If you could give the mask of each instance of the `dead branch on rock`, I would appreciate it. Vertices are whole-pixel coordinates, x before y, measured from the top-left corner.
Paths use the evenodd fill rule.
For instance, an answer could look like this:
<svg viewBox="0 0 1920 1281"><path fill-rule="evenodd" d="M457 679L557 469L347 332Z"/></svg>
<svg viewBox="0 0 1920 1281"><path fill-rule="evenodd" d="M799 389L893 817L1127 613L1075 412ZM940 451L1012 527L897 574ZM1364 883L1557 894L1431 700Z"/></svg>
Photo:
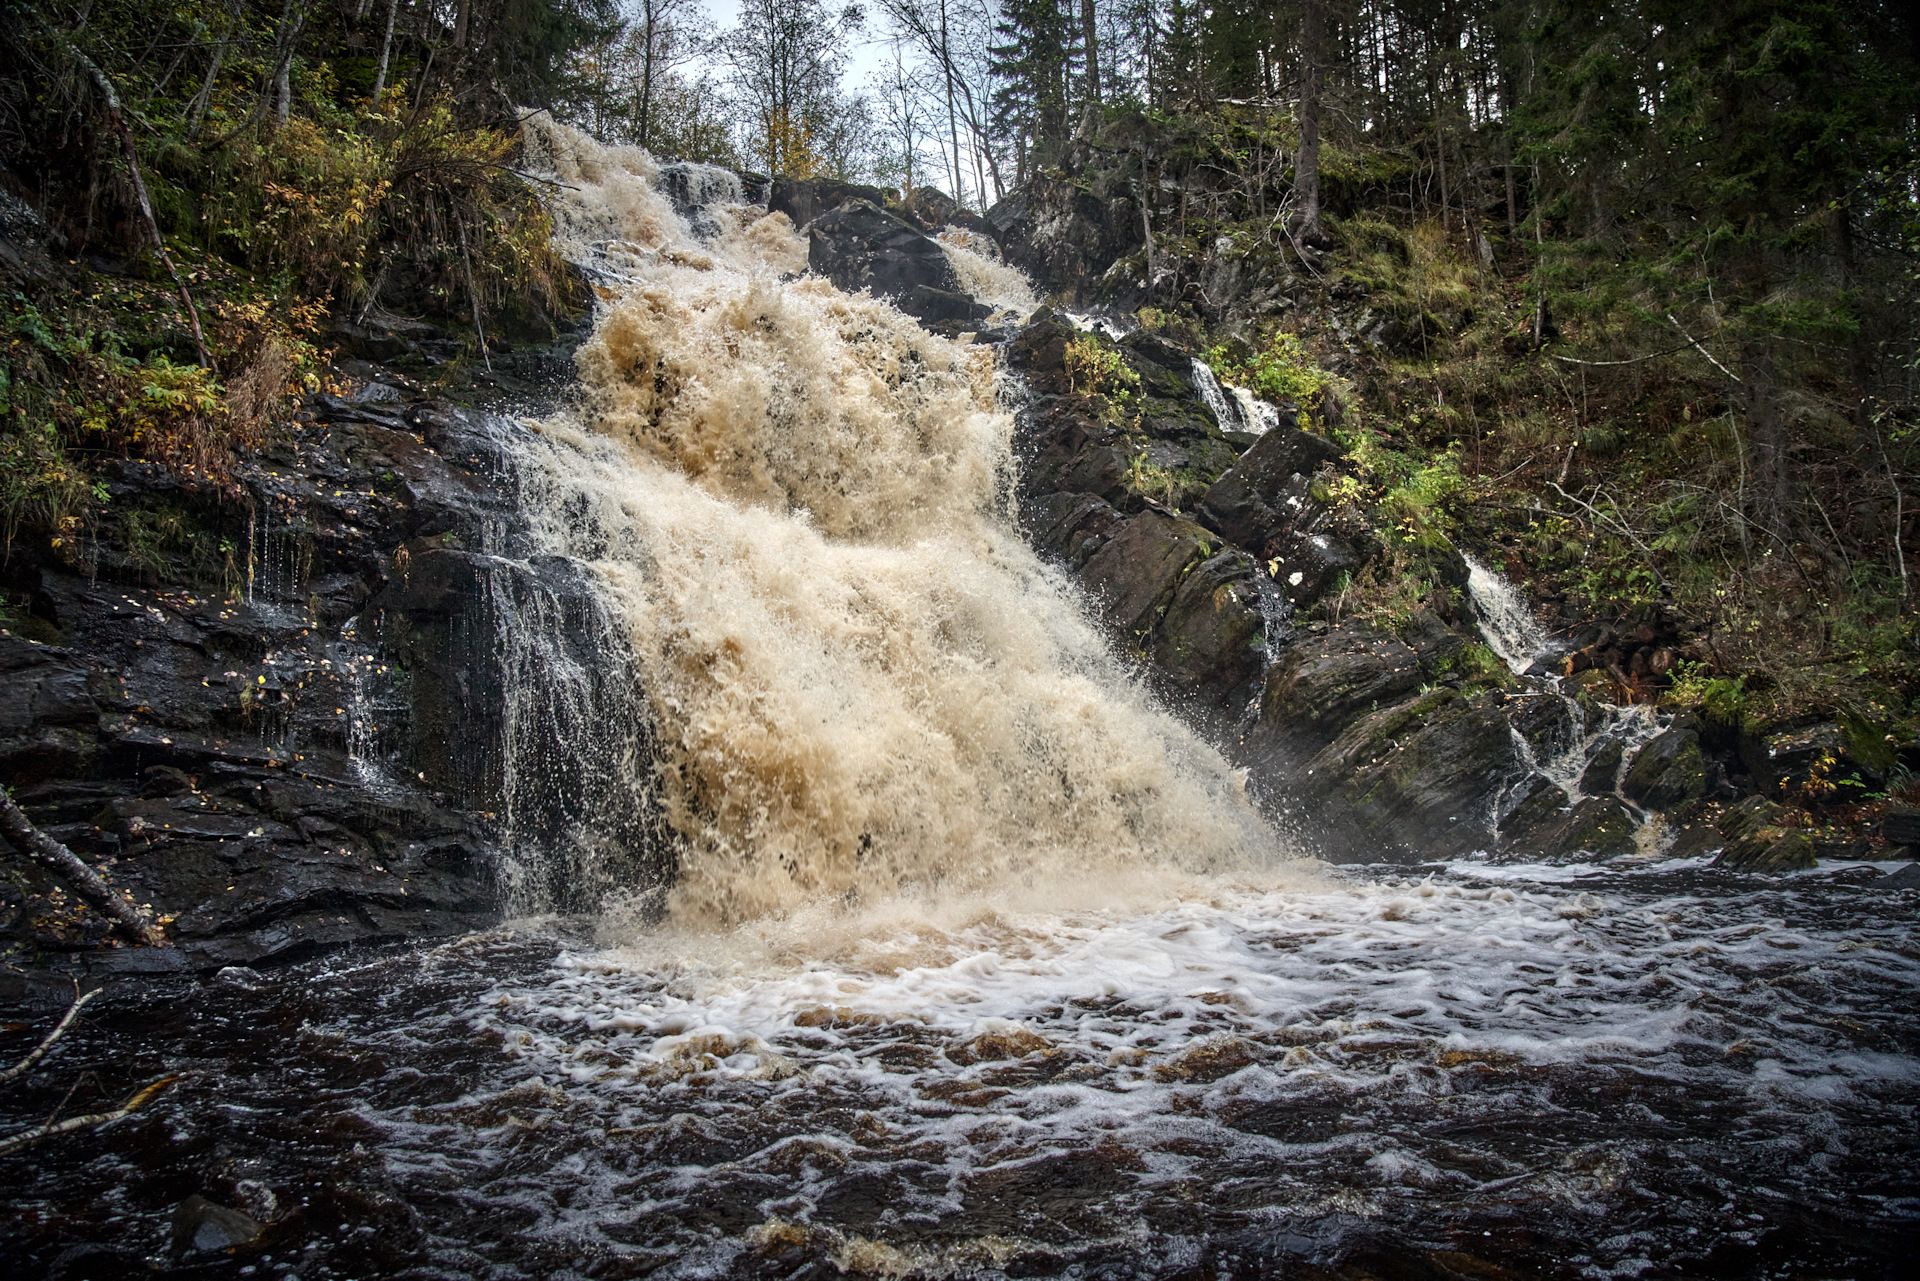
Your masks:
<svg viewBox="0 0 1920 1281"><path fill-rule="evenodd" d="M60 1122L52 1122L0 1139L0 1156L44 1139L84 1128L102 1125L125 1118L179 1079L178 1074L162 1078L138 1090L119 1108L112 1111L75 1117Z"/></svg>
<svg viewBox="0 0 1920 1281"><path fill-rule="evenodd" d="M69 883L82 898L109 916L117 926L137 942L151 946L164 946L165 939L156 923L125 895L112 889L100 875L65 846L38 829L20 809L7 790L0 787L0 834L29 857Z"/></svg>
<svg viewBox="0 0 1920 1281"><path fill-rule="evenodd" d="M16 1065L0 1073L0 1082L9 1081L26 1073L38 1062L65 1032L85 1005L100 994L101 988L82 994L78 994L65 1015L54 1029L40 1042L38 1046Z"/></svg>

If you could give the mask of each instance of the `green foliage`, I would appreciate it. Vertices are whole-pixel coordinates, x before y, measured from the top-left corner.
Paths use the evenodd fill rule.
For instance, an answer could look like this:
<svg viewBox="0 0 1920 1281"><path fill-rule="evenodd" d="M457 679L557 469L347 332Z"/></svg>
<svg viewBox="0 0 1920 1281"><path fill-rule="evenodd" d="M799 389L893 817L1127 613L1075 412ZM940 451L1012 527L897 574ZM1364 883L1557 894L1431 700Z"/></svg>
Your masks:
<svg viewBox="0 0 1920 1281"><path fill-rule="evenodd" d="M1204 358L1219 379L1227 384L1246 388L1271 401L1292 401L1301 406L1304 421L1310 423L1310 410L1319 397L1332 383L1332 378L1307 355L1297 334L1283 330L1275 330L1264 347L1253 352L1244 359L1236 359L1227 346L1215 346L1207 351Z"/></svg>
<svg viewBox="0 0 1920 1281"><path fill-rule="evenodd" d="M1716 676L1708 663L1682 661L1675 664L1672 685L1663 695L1661 701L1664 706L1694 710L1709 720L1724 726L1737 727L1743 723L1745 704L1744 678Z"/></svg>
<svg viewBox="0 0 1920 1281"><path fill-rule="evenodd" d="M1130 402L1141 382L1138 373L1130 367L1119 352L1103 345L1090 334L1070 340L1065 351L1065 367L1072 390L1080 394L1103 395L1116 407L1123 407Z"/></svg>

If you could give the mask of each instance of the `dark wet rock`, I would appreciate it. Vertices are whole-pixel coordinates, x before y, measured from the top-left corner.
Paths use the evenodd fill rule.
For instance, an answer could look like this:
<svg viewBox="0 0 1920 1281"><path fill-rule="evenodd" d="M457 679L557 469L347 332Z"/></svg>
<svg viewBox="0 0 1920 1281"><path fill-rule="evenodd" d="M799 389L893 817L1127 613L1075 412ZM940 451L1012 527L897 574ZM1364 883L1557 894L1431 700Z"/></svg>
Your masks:
<svg viewBox="0 0 1920 1281"><path fill-rule="evenodd" d="M1883 879L1875 883L1875 888L1890 890L1920 890L1920 863L1912 863L1904 868L1886 875Z"/></svg>
<svg viewBox="0 0 1920 1281"><path fill-rule="evenodd" d="M1904 806L1892 806L1882 815L1880 827L1881 834L1890 846L1920 846L1920 808Z"/></svg>
<svg viewBox="0 0 1920 1281"><path fill-rule="evenodd" d="M816 218L852 201L866 202L877 207L884 207L888 204L887 193L879 188L862 184L782 178L773 178L767 197L768 211L785 213L796 228L803 228Z"/></svg>
<svg viewBox="0 0 1920 1281"><path fill-rule="evenodd" d="M1516 846L1552 857L1566 858L1587 855L1604 858L1633 853L1637 847L1634 839L1639 820L1625 804L1611 796L1584 797L1569 810L1518 839Z"/></svg>
<svg viewBox="0 0 1920 1281"><path fill-rule="evenodd" d="M1082 574L1100 604L1103 615L1121 635L1144 640L1171 602L1185 570L1204 554L1211 540L1207 531L1190 522L1147 512L1127 522L1087 561Z"/></svg>
<svg viewBox="0 0 1920 1281"><path fill-rule="evenodd" d="M1255 754L1298 755L1303 748L1309 753L1329 743L1358 718L1397 704L1423 682L1416 651L1397 639L1354 623L1334 629L1312 644L1296 644L1281 651L1267 677L1257 724L1248 741Z"/></svg>
<svg viewBox="0 0 1920 1281"><path fill-rule="evenodd" d="M1266 546L1284 533L1299 530L1306 536L1316 533L1325 514L1301 487L1288 486L1293 477L1309 477L1322 465L1340 457L1342 451L1334 442L1298 429L1281 427L1265 433L1209 490L1198 507L1199 520L1226 537L1259 555L1269 554Z"/></svg>
<svg viewBox="0 0 1920 1281"><path fill-rule="evenodd" d="M1494 844L1492 803L1505 781L1520 772L1509 724L1491 695L1462 698L1456 691L1444 689L1364 716L1293 773L1291 783L1305 794L1337 806L1343 822L1323 834L1332 855L1343 858L1421 860L1458 856Z"/></svg>
<svg viewBox="0 0 1920 1281"><path fill-rule="evenodd" d="M483 925L495 912L493 804L504 713L492 633L500 577L459 550L464 532L485 528L510 541L514 529L485 420L431 401L397 377L322 399L239 470L253 510L183 487L163 469L117 472L116 513L164 501L194 536L158 561L121 565L104 553L98 576L79 576L52 554L17 554L5 569L8 590L33 603L26 625L58 646L0 632L0 763L29 816L167 920L177 947L152 950L154 972L231 963L276 964L339 945L442 935ZM7 926L10 939L44 949L85 949L103 943L85 916L52 911L44 873L21 871L32 908ZM437 648L382 629L376 598L443 633ZM222 544L238 552L221 583L192 549ZM142 952L131 949L100 963L113 972L136 972ZM451 698L437 677L461 695L495 699L490 709Z"/></svg>
<svg viewBox="0 0 1920 1281"><path fill-rule="evenodd" d="M82 769L96 748L99 709L91 693L89 671L78 655L70 651L0 632L0 766L12 781L25 782Z"/></svg>
<svg viewBox="0 0 1920 1281"><path fill-rule="evenodd" d="M246 1248L261 1236L264 1225L242 1212L219 1204L195 1194L179 1203L171 1215L172 1244L175 1255L226 1253Z"/></svg>
<svg viewBox="0 0 1920 1281"><path fill-rule="evenodd" d="M1540 774L1527 774L1506 797L1507 811L1498 824L1502 846L1525 846L1535 833L1558 821L1571 807L1567 795L1559 786Z"/></svg>
<svg viewBox="0 0 1920 1281"><path fill-rule="evenodd" d="M991 309L968 298L941 244L866 199L853 199L814 218L804 227L809 239L809 267L847 292L871 291L874 296L890 299L903 311L923 321L976 322L985 318Z"/></svg>
<svg viewBox="0 0 1920 1281"><path fill-rule="evenodd" d="M1165 612L1154 629L1153 658L1160 670L1180 687L1203 689L1229 705L1244 702L1264 668L1267 638L1255 581L1256 567L1245 553L1228 549L1188 568Z"/></svg>
<svg viewBox="0 0 1920 1281"><path fill-rule="evenodd" d="M1785 813L1780 806L1764 796L1752 796L1728 808L1717 827L1724 843L1715 864L1740 870L1776 873L1813 867L1816 860L1814 844L1805 831L1778 825Z"/></svg>
<svg viewBox="0 0 1920 1281"><path fill-rule="evenodd" d="M1594 750L1580 779L1580 791L1590 795L1602 795L1615 791L1620 779L1620 772L1624 757L1624 743L1618 736L1607 736Z"/></svg>
<svg viewBox="0 0 1920 1281"><path fill-rule="evenodd" d="M1709 789L1708 773L1698 734L1690 729L1674 728L1657 735L1638 751L1620 784L1621 794L1648 808L1664 808L1703 797Z"/></svg>
<svg viewBox="0 0 1920 1281"><path fill-rule="evenodd" d="M985 219L1008 261L1025 272L1048 293L1065 293L1079 305L1113 295L1108 272L1118 259L1134 251L1142 236L1139 209L1130 196L1127 179L1119 177L1094 189L1065 175L1043 170L986 212ZM1131 298L1113 298L1121 306L1135 301Z"/></svg>
<svg viewBox="0 0 1920 1281"><path fill-rule="evenodd" d="M1765 727L1740 736L1739 756L1759 789L1778 798L1819 792L1844 780L1874 789L1884 784L1884 773L1854 753L1846 727L1832 722L1817 723L1770 729Z"/></svg>

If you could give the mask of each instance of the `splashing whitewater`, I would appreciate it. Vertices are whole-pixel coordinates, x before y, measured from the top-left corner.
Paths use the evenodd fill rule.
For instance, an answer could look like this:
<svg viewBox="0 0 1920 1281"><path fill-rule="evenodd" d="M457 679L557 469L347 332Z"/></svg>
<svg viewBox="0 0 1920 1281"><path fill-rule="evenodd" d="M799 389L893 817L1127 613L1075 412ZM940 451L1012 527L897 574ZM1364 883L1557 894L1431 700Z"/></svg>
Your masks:
<svg viewBox="0 0 1920 1281"><path fill-rule="evenodd" d="M1269 861L1279 848L1216 752L1150 703L1112 662L1068 589L1023 544L1004 517L1011 433L974 349L933 337L887 304L844 294L818 278L777 279L806 253L784 216L736 206L723 233L699 246L656 188L651 158L541 122L536 146L566 186L555 211L566 248L599 264L602 306L594 334L579 353L582 405L514 445L542 551L587 562L626 628L657 729L664 803L679 853L669 912L678 923L716 925L793 912L815 902L866 903L900 893L951 896L1002 886L1178 861L1191 868L1223 868Z"/></svg>

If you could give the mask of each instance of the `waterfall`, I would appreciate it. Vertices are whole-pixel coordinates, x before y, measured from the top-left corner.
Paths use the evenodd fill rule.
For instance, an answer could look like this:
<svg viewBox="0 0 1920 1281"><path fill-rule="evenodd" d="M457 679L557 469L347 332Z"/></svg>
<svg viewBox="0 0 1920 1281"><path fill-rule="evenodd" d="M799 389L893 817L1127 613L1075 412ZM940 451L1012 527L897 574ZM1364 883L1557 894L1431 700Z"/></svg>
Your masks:
<svg viewBox="0 0 1920 1281"><path fill-rule="evenodd" d="M667 907L681 921L718 924L830 902L956 891L1161 862L1213 869L1271 856L1277 840L1248 806L1226 761L1147 698L1112 659L1069 588L1026 547L1004 514L1011 417L996 410L986 352L934 337L891 307L810 278L780 280L806 253L785 216L737 206L715 212L723 232L700 246L654 183L658 167L638 149L609 147L545 120L530 127L530 148L565 186L552 198L562 246L594 262L603 283L595 333L579 352L579 407L509 441L538 552L583 565L630 654L654 732L649 763L678 862Z"/></svg>
<svg viewBox="0 0 1920 1281"><path fill-rule="evenodd" d="M992 322L1020 324L1040 305L1031 283L1019 270L1001 260L998 248L989 237L949 225L934 236L944 250L963 288L977 300L993 308Z"/></svg>
<svg viewBox="0 0 1920 1281"><path fill-rule="evenodd" d="M1489 647L1516 673L1527 673L1551 648L1550 638L1520 593L1503 577L1473 557L1462 554L1469 568L1468 590L1481 633Z"/></svg>
<svg viewBox="0 0 1920 1281"><path fill-rule="evenodd" d="M1279 424L1279 411L1277 407L1262 399L1246 388L1234 387L1233 394L1240 412L1240 420L1243 425L1242 429L1255 434L1264 434Z"/></svg>
<svg viewBox="0 0 1920 1281"><path fill-rule="evenodd" d="M1262 399L1246 388L1235 387L1230 390L1223 388L1211 368L1202 359L1194 358L1190 366L1190 376L1203 401L1214 415L1222 431L1236 430L1262 435L1280 424L1279 408Z"/></svg>
<svg viewBox="0 0 1920 1281"><path fill-rule="evenodd" d="M1214 415L1221 430L1239 430L1242 426L1242 419L1236 402L1229 401L1211 368L1201 359L1193 358L1190 369L1191 378L1203 401Z"/></svg>

